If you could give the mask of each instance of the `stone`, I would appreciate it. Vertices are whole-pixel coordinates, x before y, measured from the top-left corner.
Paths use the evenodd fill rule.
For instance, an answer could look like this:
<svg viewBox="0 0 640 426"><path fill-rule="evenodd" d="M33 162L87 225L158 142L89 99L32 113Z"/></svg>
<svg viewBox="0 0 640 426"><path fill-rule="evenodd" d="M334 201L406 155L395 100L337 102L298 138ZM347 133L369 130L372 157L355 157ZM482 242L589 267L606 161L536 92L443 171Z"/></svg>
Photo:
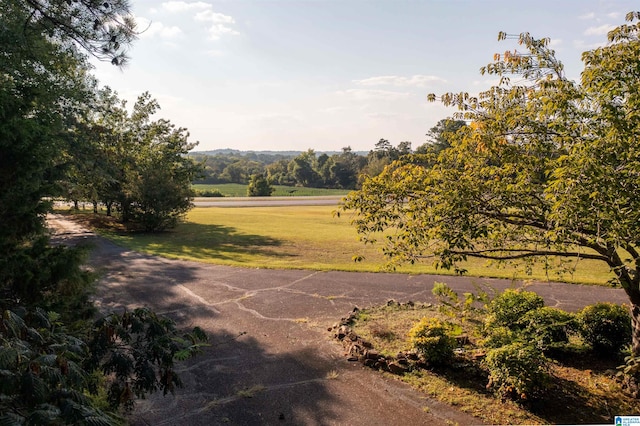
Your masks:
<svg viewBox="0 0 640 426"><path fill-rule="evenodd" d="M377 351L373 350L368 350L366 351L365 352L365 358L369 359L376 360L379 358L379 354Z"/></svg>
<svg viewBox="0 0 640 426"><path fill-rule="evenodd" d="M398 364L394 362L392 363L388 363L388 368L390 372L394 374L401 375L407 372L408 370L407 368Z"/></svg>

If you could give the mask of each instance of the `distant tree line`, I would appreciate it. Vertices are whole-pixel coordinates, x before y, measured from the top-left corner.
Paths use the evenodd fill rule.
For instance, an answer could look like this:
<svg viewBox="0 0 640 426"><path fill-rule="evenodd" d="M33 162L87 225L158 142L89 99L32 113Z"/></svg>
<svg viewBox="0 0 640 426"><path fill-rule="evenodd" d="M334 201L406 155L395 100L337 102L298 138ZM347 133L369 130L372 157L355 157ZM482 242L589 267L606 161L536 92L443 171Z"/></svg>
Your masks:
<svg viewBox="0 0 640 426"><path fill-rule="evenodd" d="M376 176L382 172L386 166L405 155L415 153L419 154L436 153L449 146L448 142L449 136L466 124L460 120L442 119L427 134L427 142L420 146L414 151L411 147L411 142L404 141L395 146L386 139L380 139L366 155L357 154L349 147L344 147L340 153L329 154L316 152L312 149L296 154L243 152L235 151L217 153L212 155L205 153L194 153L190 155L195 161L203 165L203 176L194 183L232 183L247 184L265 178L269 184L321 188L344 189L357 189L365 176Z"/></svg>

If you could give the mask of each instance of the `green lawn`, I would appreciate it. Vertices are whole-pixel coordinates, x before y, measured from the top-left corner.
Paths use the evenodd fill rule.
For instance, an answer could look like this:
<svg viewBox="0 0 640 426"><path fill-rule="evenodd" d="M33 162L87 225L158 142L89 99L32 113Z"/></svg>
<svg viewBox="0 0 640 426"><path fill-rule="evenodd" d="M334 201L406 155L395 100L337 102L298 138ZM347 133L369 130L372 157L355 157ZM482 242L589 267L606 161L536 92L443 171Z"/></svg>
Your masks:
<svg viewBox="0 0 640 426"><path fill-rule="evenodd" d="M140 251L175 258L187 259L210 263L257 268L363 271L376 272L381 271L385 260L376 247L366 246L359 242L356 232L350 224L348 215L343 213L341 217L333 217L334 206L298 206L289 207L194 208L187 216L187 221L175 229L161 234L135 234L108 232L107 236L119 244ZM550 274L547 279L603 284L612 277L605 265L594 261L581 261L573 275L556 276ZM546 280L547 276L542 269L535 270L530 277L511 268L499 268L487 265L485 261L475 260L465 265L469 275ZM446 274L448 271L436 270L428 261L424 264L403 267L397 272L414 273L435 273ZM353 262L353 256L364 256L365 260L361 262Z"/></svg>
<svg viewBox="0 0 640 426"><path fill-rule="evenodd" d="M297 187L277 185L272 185L275 190L272 196L312 196L335 195L344 195L348 194L348 190L333 189L313 188ZM247 197L247 185L230 183L232 184L196 184L192 185L193 189L197 191L207 191L218 190L226 197Z"/></svg>

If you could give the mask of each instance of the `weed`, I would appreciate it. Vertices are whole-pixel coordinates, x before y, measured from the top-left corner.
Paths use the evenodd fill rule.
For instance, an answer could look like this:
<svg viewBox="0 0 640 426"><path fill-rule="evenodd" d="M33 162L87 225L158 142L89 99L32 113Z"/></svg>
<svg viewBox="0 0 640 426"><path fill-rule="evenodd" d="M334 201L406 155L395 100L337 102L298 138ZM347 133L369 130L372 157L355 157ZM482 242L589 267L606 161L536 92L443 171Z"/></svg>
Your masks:
<svg viewBox="0 0 640 426"><path fill-rule="evenodd" d="M332 370L327 373L326 378L328 380L334 380L338 378L339 376L339 372L336 370Z"/></svg>

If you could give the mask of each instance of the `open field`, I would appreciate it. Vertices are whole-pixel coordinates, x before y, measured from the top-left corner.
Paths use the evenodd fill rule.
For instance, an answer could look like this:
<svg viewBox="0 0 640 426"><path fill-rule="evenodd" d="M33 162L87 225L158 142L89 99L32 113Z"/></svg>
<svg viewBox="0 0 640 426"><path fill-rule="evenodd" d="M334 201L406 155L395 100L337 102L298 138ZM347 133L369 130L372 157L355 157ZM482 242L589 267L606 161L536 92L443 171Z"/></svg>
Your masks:
<svg viewBox="0 0 640 426"><path fill-rule="evenodd" d="M348 190L335 189L313 188L298 187L278 185L272 185L275 190L272 196L312 196L335 195L344 195L348 194ZM195 191L211 191L218 190L226 197L247 197L247 186L249 185L229 183L230 184L195 184L192 186Z"/></svg>
<svg viewBox="0 0 640 426"><path fill-rule="evenodd" d="M343 214L339 218L331 215L336 206L288 206L284 207L195 208L187 215L186 222L175 229L161 234L135 234L112 231L103 231L106 236L123 246L144 252L174 258L186 259L210 263L257 268L333 270L380 272L385 262L378 248L361 244L354 229L349 222L349 214ZM509 278L563 281L597 284L604 284L612 277L606 266L596 261L580 261L574 274L557 275L551 272L547 275L542 268L534 269L533 274L529 276L512 268L500 268L480 260L472 260L464 265L470 275ZM413 273L448 273L442 270L436 270L428 259L424 263L400 268L396 272ZM354 262L353 256L364 256L363 262Z"/></svg>

